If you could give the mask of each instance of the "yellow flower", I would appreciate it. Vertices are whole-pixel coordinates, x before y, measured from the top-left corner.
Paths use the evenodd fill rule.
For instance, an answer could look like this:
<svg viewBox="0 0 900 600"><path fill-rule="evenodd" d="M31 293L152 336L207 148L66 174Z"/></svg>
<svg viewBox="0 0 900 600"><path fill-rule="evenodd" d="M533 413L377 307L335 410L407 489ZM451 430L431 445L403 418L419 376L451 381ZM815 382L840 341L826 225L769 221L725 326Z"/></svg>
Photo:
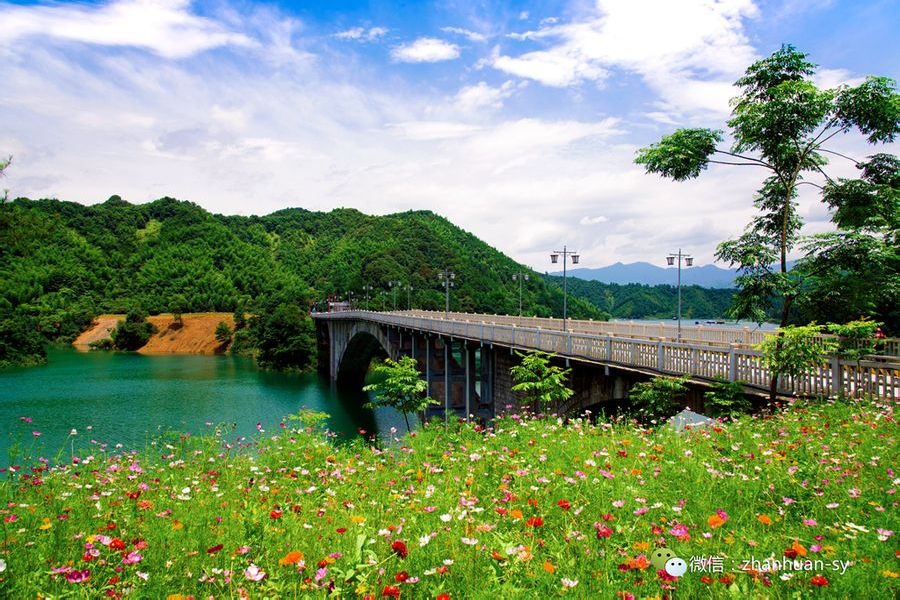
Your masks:
<svg viewBox="0 0 900 600"><path fill-rule="evenodd" d="M900 577L900 572L896 572L888 570L883 570L881 574L885 577L893 578L897 578Z"/></svg>
<svg viewBox="0 0 900 600"><path fill-rule="evenodd" d="M639 542L635 542L632 547L636 550L644 552L648 551L650 546L649 542L645 541L641 541Z"/></svg>
<svg viewBox="0 0 900 600"><path fill-rule="evenodd" d="M362 516L355 515L350 517L350 519L352 523L356 524L360 524L366 522L366 518Z"/></svg>
<svg viewBox="0 0 900 600"><path fill-rule="evenodd" d="M171 526L172 530L177 531L182 530L184 527L183 523L177 520L174 520Z"/></svg>
<svg viewBox="0 0 900 600"><path fill-rule="evenodd" d="M39 526L40 531L41 530L48 530L52 528L52 523L50 519L51 518L46 517L44 518L43 519L43 524Z"/></svg>

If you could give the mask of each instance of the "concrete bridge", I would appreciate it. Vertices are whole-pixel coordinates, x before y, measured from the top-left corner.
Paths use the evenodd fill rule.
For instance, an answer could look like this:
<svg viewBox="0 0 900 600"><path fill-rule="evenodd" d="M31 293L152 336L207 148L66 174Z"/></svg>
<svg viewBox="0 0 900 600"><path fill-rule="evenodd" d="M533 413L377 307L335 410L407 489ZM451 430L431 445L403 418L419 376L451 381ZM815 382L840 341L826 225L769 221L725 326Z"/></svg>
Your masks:
<svg viewBox="0 0 900 600"><path fill-rule="evenodd" d="M379 312L353 311L312 314L317 323L320 369L340 385L361 386L371 358L389 356L395 359L401 354L415 357L428 384L428 394L444 404L431 412L491 418L506 404L515 402L508 369L519 362L514 350L551 352L573 367L572 386L576 393L564 406L554 407L560 413L571 413L595 406L627 403L627 391L633 383L655 375L690 375L695 385L690 406L702 405L700 390L716 378L743 382L747 393L767 393L770 375L753 346L761 341L762 332L745 329L682 325L682 340L671 339L675 326L638 324L628 329L629 324L570 320L565 332L559 319L421 311ZM884 398L900 399L900 361L893 357L856 362L833 358L821 367L798 378L780 377L778 388L780 394L807 396L858 396L869 394Z"/></svg>

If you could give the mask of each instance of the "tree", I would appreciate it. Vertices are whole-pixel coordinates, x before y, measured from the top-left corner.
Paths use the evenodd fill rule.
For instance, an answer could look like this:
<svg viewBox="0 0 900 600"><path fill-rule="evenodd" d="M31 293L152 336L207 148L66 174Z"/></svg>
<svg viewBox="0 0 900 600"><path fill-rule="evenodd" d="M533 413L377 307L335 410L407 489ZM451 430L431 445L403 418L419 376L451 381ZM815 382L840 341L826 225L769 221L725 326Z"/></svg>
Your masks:
<svg viewBox="0 0 900 600"><path fill-rule="evenodd" d="M423 395L427 388L427 382L420 378L416 360L408 356L401 356L398 361L387 358L373 366L373 373L379 380L363 387L363 391L373 391L376 398L366 406L373 407L385 406L390 407L402 412L409 432L410 426L407 413L424 411L430 404L439 404L436 400Z"/></svg>
<svg viewBox="0 0 900 600"><path fill-rule="evenodd" d="M527 401L531 402L534 413L542 405L546 406L569 398L575 393L566 385L572 370L553 365L549 361L555 356L538 351L534 351L525 354L517 352L522 362L510 369L510 375L516 383L511 387L512 391L523 393Z"/></svg>
<svg viewBox="0 0 900 600"><path fill-rule="evenodd" d="M144 346L149 340L151 336L156 330L154 326L146 320L146 314L137 309L133 309L128 312L124 321L119 321L116 328L111 333L111 337L116 348L120 350L134 351Z"/></svg>
<svg viewBox="0 0 900 600"><path fill-rule="evenodd" d="M298 368L305 369L311 366L315 349L315 336L312 321L307 313L296 304L284 302L279 303L271 302L264 306L252 320L251 328L259 350L258 360L262 366L280 369Z"/></svg>
<svg viewBox="0 0 900 600"><path fill-rule="evenodd" d="M760 167L769 173L753 200L760 213L737 239L724 242L717 249L716 258L738 267L739 275L736 280L739 290L733 310L734 316L761 321L776 302L780 303L780 327L787 326L793 301L803 292L801 274L788 271L788 256L798 243L803 222L795 208L799 185L809 185L823 190L827 199L827 188L805 178L810 175L832 182L824 169L828 161L825 155L844 156L825 146L836 136L856 129L872 144L891 142L900 131L900 100L893 80L883 77L870 77L861 85L821 91L809 80L817 68L804 54L787 44L769 57L752 64L736 83L742 90L741 95L732 100L732 117L728 122L734 142L728 150L719 147L724 138L721 130L702 128L682 129L662 138L659 143L639 150L635 162L644 165L647 171L680 181L695 178L710 164ZM770 382L770 397L774 399L777 381L774 377Z"/></svg>
<svg viewBox="0 0 900 600"><path fill-rule="evenodd" d="M170 312L172 313L174 322L181 326L183 325L182 314L184 311L188 309L188 302L183 294L175 294L170 301Z"/></svg>
<svg viewBox="0 0 900 600"><path fill-rule="evenodd" d="M780 328L777 336L767 336L757 348L762 351L761 362L769 370L776 382L779 376L787 376L795 378L809 370L823 364L828 354L836 351L837 345L833 340L821 336L825 330L824 326L812 324L805 326L789 326Z"/></svg>
<svg viewBox="0 0 900 600"><path fill-rule="evenodd" d="M232 335L232 331L230 327L224 321L220 321L217 325L215 332L215 336L216 340L222 344L228 343L231 339Z"/></svg>
<svg viewBox="0 0 900 600"><path fill-rule="evenodd" d="M678 378L663 376L655 377L651 380L637 383L630 388L629 395L638 418L643 421L648 421L655 418L668 418L675 413L675 400L689 391L686 385L690 377L686 375Z"/></svg>

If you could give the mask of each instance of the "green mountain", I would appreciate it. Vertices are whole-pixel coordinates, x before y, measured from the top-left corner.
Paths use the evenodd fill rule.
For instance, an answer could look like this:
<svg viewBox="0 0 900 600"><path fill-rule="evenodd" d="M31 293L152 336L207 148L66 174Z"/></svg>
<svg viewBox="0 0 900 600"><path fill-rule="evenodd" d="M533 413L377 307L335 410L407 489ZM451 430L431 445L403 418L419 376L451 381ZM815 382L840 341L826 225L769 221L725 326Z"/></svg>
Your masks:
<svg viewBox="0 0 900 600"><path fill-rule="evenodd" d="M569 293L587 300L613 318L634 319L669 319L677 313L677 287L670 285L620 284L611 284L569 277L567 283ZM734 289L707 288L692 285L682 287L682 314L684 319L725 319L735 291ZM562 287L563 283L562 277L547 274L544 280L557 287Z"/></svg>
<svg viewBox="0 0 900 600"><path fill-rule="evenodd" d="M251 319L251 339L243 341L262 349L264 356L280 356L275 366L306 366L312 355L307 312L316 303L335 295L345 298L352 291L357 302L364 305L364 286L371 286L371 308L406 308L408 299L414 308L444 310L444 290L437 274L449 267L456 275L451 293L451 310L515 314L518 311L518 284L512 280L513 273L529 270L448 221L426 210L377 217L339 208L325 214L301 209L286 209L264 216L217 216L192 203L167 198L135 206L115 196L93 207L55 200L29 200L24 198L0 206L0 363L41 361L43 340L70 339L89 324L92 317L103 312L126 312L135 309L155 315L156 312L244 311L259 315L255 323ZM528 314L562 315L562 292L533 272L523 290L523 303ZM579 318L604 319L604 313L585 300L570 298L570 314ZM292 329L284 324L260 322L272 316L293 320ZM388 283L399 281L404 288L395 293ZM272 354L265 354L266 342L275 347ZM290 339L283 338L284 331L296 331ZM298 352L282 352L286 346Z"/></svg>

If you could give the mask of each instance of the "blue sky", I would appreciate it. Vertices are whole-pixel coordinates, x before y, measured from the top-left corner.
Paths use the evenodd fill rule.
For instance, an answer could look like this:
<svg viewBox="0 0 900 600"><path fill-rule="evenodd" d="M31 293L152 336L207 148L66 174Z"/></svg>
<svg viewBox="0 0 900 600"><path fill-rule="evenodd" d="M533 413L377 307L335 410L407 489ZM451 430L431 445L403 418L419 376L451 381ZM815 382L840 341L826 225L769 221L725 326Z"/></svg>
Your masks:
<svg viewBox="0 0 900 600"><path fill-rule="evenodd" d="M548 252L565 244L580 250L585 267L644 260L658 264L679 246L694 254L700 264L712 261L716 243L739 234L752 215L752 195L764 174L750 169L712 168L696 181L675 184L644 173L631 163L636 149L681 125L724 126L734 81L749 63L791 42L821 66L816 81L827 87L858 82L867 74L900 76L900 11L896 2L841 2L837 0L623 0L516 2L279 2L156 0L116 0L97 2L0 2L0 152L15 158L4 184L12 194L96 203L116 193L135 203L170 195L221 213L262 214L291 205L316 210L347 206L378 214L422 208L434 210L511 256L541 271L549 269ZM811 192L800 198L809 233L828 229L828 212ZM872 152L851 135L839 140L837 149L860 157ZM852 175L852 164L834 163L832 174Z"/></svg>

